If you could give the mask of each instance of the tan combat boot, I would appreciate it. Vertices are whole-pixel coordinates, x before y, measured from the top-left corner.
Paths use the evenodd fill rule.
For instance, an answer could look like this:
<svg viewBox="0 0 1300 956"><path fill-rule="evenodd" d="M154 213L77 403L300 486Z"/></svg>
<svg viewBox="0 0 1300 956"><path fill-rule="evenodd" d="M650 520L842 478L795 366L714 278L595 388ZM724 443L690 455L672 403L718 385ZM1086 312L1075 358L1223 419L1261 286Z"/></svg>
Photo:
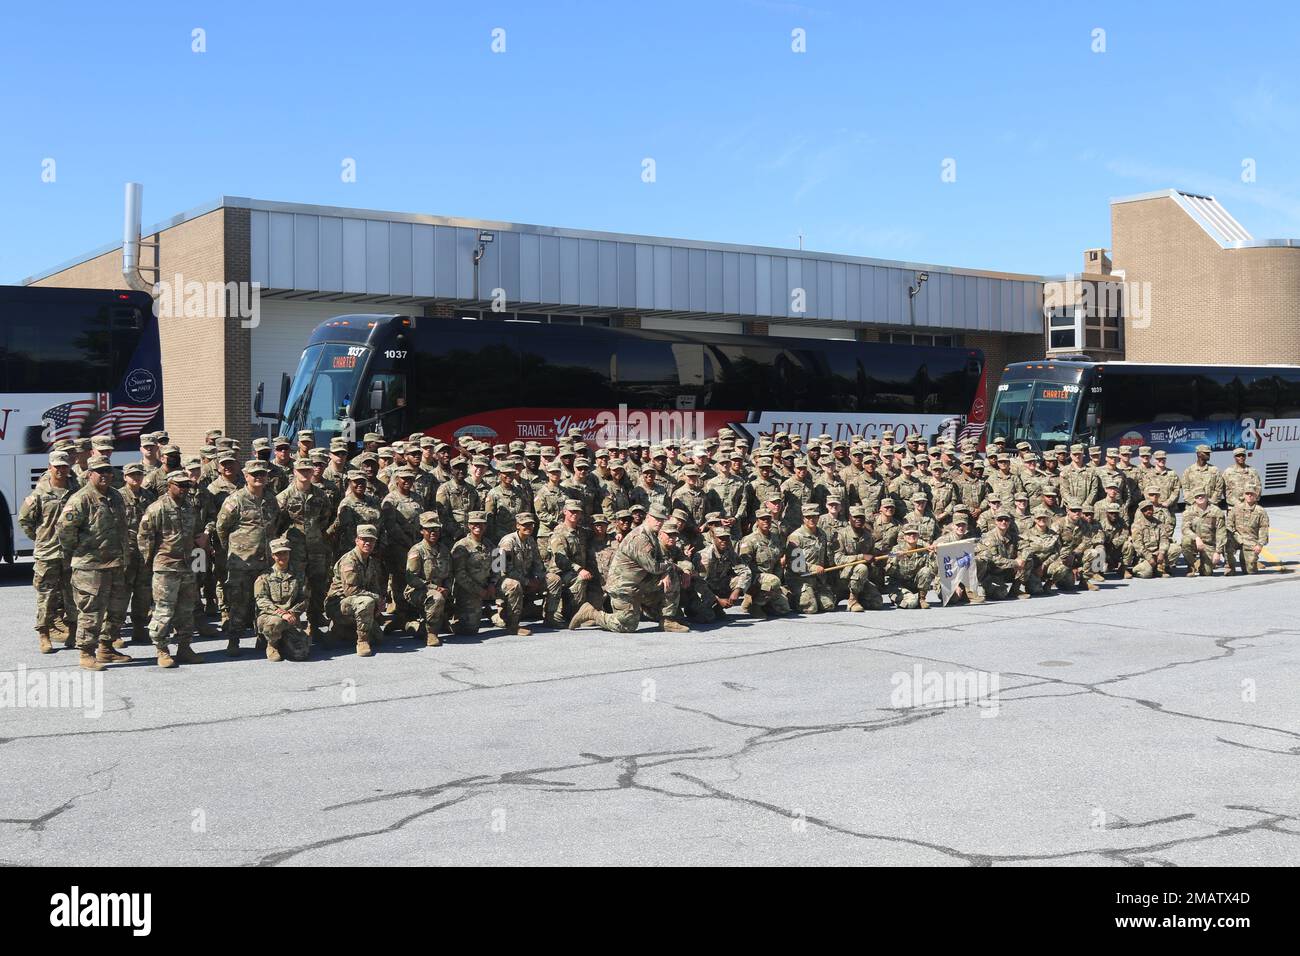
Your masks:
<svg viewBox="0 0 1300 956"><path fill-rule="evenodd" d="M106 665L97 660L95 652L88 648L81 648L80 653L79 666L84 669L94 671L101 671L105 669Z"/></svg>
<svg viewBox="0 0 1300 956"><path fill-rule="evenodd" d="M664 617L662 624L662 629L666 632L679 633L688 632L691 630L688 626L669 617Z"/></svg>
<svg viewBox="0 0 1300 956"><path fill-rule="evenodd" d="M157 666L164 668L172 668L176 667L176 662L169 652L166 646L162 646L157 649Z"/></svg>
<svg viewBox="0 0 1300 956"><path fill-rule="evenodd" d="M110 642L107 641L99 644L95 657L98 662L103 663L121 663L130 662L132 658L115 650Z"/></svg>
<svg viewBox="0 0 1300 956"><path fill-rule="evenodd" d="M265 652L267 660L274 662L279 662L283 661L283 657L274 644L267 643Z"/></svg>
<svg viewBox="0 0 1300 956"><path fill-rule="evenodd" d="M856 598L850 598L846 609L850 612L864 612L865 609Z"/></svg>
<svg viewBox="0 0 1300 956"><path fill-rule="evenodd" d="M53 654L55 650L53 646L47 630L42 630L38 632L40 654Z"/></svg>
<svg viewBox="0 0 1300 956"><path fill-rule="evenodd" d="M750 594L746 594L741 602L742 611L749 612L752 606L753 600L753 596Z"/></svg>
<svg viewBox="0 0 1300 956"><path fill-rule="evenodd" d="M426 647L437 647L442 645L442 642L439 636L436 629L426 629Z"/></svg>
<svg viewBox="0 0 1300 956"><path fill-rule="evenodd" d="M515 634L518 636L532 636L532 631L524 626L520 626L515 629Z"/></svg>
<svg viewBox="0 0 1300 956"><path fill-rule="evenodd" d="M203 658L193 648L189 641L179 642L175 660L177 663L186 664L198 664L203 662Z"/></svg>
<svg viewBox="0 0 1300 956"><path fill-rule="evenodd" d="M586 625L597 625L599 612L591 603L583 603L568 623L568 629L578 629Z"/></svg>
<svg viewBox="0 0 1300 956"><path fill-rule="evenodd" d="M368 657L373 655L373 651L369 642L364 636L359 636L356 645L356 652L357 656Z"/></svg>

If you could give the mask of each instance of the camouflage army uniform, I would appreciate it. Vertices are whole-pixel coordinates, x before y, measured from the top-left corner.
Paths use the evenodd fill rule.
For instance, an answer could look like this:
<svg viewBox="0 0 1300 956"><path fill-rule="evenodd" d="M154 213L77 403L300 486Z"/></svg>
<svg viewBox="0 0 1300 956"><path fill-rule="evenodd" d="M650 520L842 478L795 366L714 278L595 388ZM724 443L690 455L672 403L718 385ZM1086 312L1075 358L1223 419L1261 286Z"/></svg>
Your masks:
<svg viewBox="0 0 1300 956"><path fill-rule="evenodd" d="M425 507L414 494L404 495L395 488L381 502L381 539L383 543L382 564L387 574L394 605L394 626L400 626L416 616L416 609L410 606L404 596L406 580L406 559L411 548L421 540L419 517ZM377 545L375 555L379 558L379 549Z"/></svg>
<svg viewBox="0 0 1300 956"><path fill-rule="evenodd" d="M600 569L592 559L581 530L573 530L560 523L552 532L546 558L546 590L545 619L554 626L563 627L584 602L597 606L604 602L596 599L596 578L583 580L579 572L585 569L594 574Z"/></svg>
<svg viewBox="0 0 1300 956"><path fill-rule="evenodd" d="M47 634L55 626L60 609L66 615L69 631L68 640L73 642L76 631L76 605L73 595L70 569L63 556L59 539L60 521L64 504L74 491L70 477L65 488L57 488L47 481L44 489L37 487L22 503L18 518L19 525L34 543L33 585L36 592L36 629L39 634Z"/></svg>
<svg viewBox="0 0 1300 956"><path fill-rule="evenodd" d="M504 564L504 569L499 584L499 593L501 601L500 623L509 633L519 628L522 615L527 605L537 598L545 599L546 570L541 557L535 534L526 538L516 531L504 536L498 545Z"/></svg>
<svg viewBox="0 0 1300 956"><path fill-rule="evenodd" d="M1266 547L1269 542L1269 520L1267 512L1259 505L1240 501L1229 510L1227 518L1227 528L1230 536L1229 553L1226 557L1230 569L1234 561L1239 559L1243 573L1251 574L1259 572L1259 554L1255 550L1255 546Z"/></svg>
<svg viewBox="0 0 1300 956"><path fill-rule="evenodd" d="M871 567L878 562L866 561L833 573L836 598L848 598L848 610L880 609L883 602L879 591L871 579ZM865 525L861 531L854 529L851 523L838 530L831 540L832 550L831 560L833 564L843 564L861 557L875 554L875 542L870 530Z"/></svg>
<svg viewBox="0 0 1300 956"><path fill-rule="evenodd" d="M908 546L906 539L902 539L891 552L886 564L886 574L894 604L901 609L912 609L929 606L926 599L933 585L934 576L931 555L923 549L915 550Z"/></svg>
<svg viewBox="0 0 1300 956"><path fill-rule="evenodd" d="M802 481L792 476L784 481L780 487L782 506L781 517L782 529L787 536L802 526L802 507L813 502L814 487L810 479Z"/></svg>
<svg viewBox="0 0 1300 956"><path fill-rule="evenodd" d="M453 597L457 618L455 633L463 635L476 635L480 629L484 599L482 591L495 587L499 579L499 574L494 568L492 545L488 543L486 533L480 542L468 534L455 543L451 551L453 579Z"/></svg>
<svg viewBox="0 0 1300 956"><path fill-rule="evenodd" d="M304 581L307 603L307 622L314 637L323 623L323 610L325 595L328 589L333 565L332 552L326 533L335 514L324 493L312 484L304 492L292 484L275 497L280 514L280 529L290 542L292 570Z"/></svg>
<svg viewBox="0 0 1300 956"><path fill-rule="evenodd" d="M1087 466L1076 466L1072 464L1062 469L1060 477L1060 484L1063 497L1067 499L1072 498L1078 499L1085 508L1091 506L1102 494L1100 485L1093 471Z"/></svg>
<svg viewBox="0 0 1300 956"><path fill-rule="evenodd" d="M505 536L514 532L517 515L532 512L533 503L531 496L526 494L516 480L508 488L503 484L499 484L491 490L484 501L484 510L487 515L487 526L483 539L490 544L496 544ZM583 487L584 503L587 507L587 514L592 514L590 489Z"/></svg>
<svg viewBox="0 0 1300 956"><path fill-rule="evenodd" d="M291 613L301 620L309 605L307 586L300 570L291 567L283 572L273 565L269 570L258 577L254 585L255 626L258 636L270 646L281 652L286 636L302 630L298 624L285 620L284 613Z"/></svg>
<svg viewBox="0 0 1300 956"><path fill-rule="evenodd" d="M1203 491L1207 493L1209 505L1213 506L1224 497L1224 482L1219 470L1211 463L1202 464L1195 462L1184 470L1180 480L1185 501L1191 504L1198 492ZM1162 495L1162 501L1172 504L1174 503Z"/></svg>
<svg viewBox="0 0 1300 956"><path fill-rule="evenodd" d="M372 495L367 494L359 498L349 493L339 502L333 523L325 530L326 537L333 542L336 559L354 548L358 527L367 524L374 526L379 534L374 556L378 557L383 543L381 500Z"/></svg>
<svg viewBox="0 0 1300 956"><path fill-rule="evenodd" d="M733 529L738 533L741 525L748 518L748 487L739 475L727 473L709 480L705 486L706 511L719 513L725 518L733 519Z"/></svg>
<svg viewBox="0 0 1300 956"><path fill-rule="evenodd" d="M1099 525L1102 536L1105 567L1107 571L1122 571L1126 577L1131 576L1131 569L1134 563L1134 551L1131 544L1131 532L1121 513L1106 511L1100 516Z"/></svg>
<svg viewBox="0 0 1300 956"><path fill-rule="evenodd" d="M215 578L215 594L222 623L226 625L229 620L229 607L226 597L226 587L227 567L225 550L216 531L216 519L229 496L239 490L243 486L220 475L206 487L211 499L211 516L208 529L212 537L210 544L213 574Z"/></svg>
<svg viewBox="0 0 1300 956"><path fill-rule="evenodd" d="M1225 513L1215 505L1209 504L1202 510L1194 503L1184 510L1182 518L1182 552L1188 568L1188 575L1210 575L1213 571L1213 559L1215 554L1226 556L1227 534ZM1203 546L1203 550L1197 547L1198 538Z"/></svg>
<svg viewBox="0 0 1300 956"><path fill-rule="evenodd" d="M877 473L868 474L865 470L850 484L850 504L859 504L866 509L866 513L869 517L878 513L881 498L887 493L886 481Z"/></svg>
<svg viewBox="0 0 1300 956"><path fill-rule="evenodd" d="M84 652L95 650L96 643L109 649L125 619L128 597L125 585L125 568L129 544L125 506L119 491L110 487L101 492L88 483L66 498L60 521L59 534L60 547L71 571L71 583L77 618L77 646Z"/></svg>
<svg viewBox="0 0 1300 956"><path fill-rule="evenodd" d="M427 635L431 638L447 631L448 601L452 586L452 563L450 550L440 538L434 545L422 540L411 548L407 555L405 597L408 603L419 611Z"/></svg>
<svg viewBox="0 0 1300 956"><path fill-rule="evenodd" d="M1138 578L1151 578L1162 572L1167 573L1170 559L1170 540L1168 526L1153 515L1150 519L1140 510L1130 529L1129 539L1134 561L1132 572Z"/></svg>
<svg viewBox="0 0 1300 956"><path fill-rule="evenodd" d="M266 489L258 499L245 486L229 496L222 506L215 523L216 532L226 557L225 599L231 628L251 629L253 612L252 587L257 577L270 566L269 543L279 522L279 509L275 499Z"/></svg>
<svg viewBox="0 0 1300 956"><path fill-rule="evenodd" d="M713 538L696 555L697 570L694 576L696 602L707 610L712 609L719 618L725 615L725 611L716 603L718 594L730 601L747 593L752 585L752 572L749 565L731 545L722 550L717 538Z"/></svg>
<svg viewBox="0 0 1300 956"><path fill-rule="evenodd" d="M535 492L533 502L533 509L538 521L539 547L545 555L549 547L549 538L562 522L564 504L567 497L559 484L552 485L548 483Z"/></svg>
<svg viewBox="0 0 1300 956"><path fill-rule="evenodd" d="M612 560L606 584L606 591L610 599L611 611L597 613L593 619L604 629L616 633L633 633L638 626L643 608L666 619L665 605L676 604L677 595L675 586L667 594L660 580L667 575L676 583L675 565L661 545L657 532L642 524L632 530L620 544Z"/></svg>
<svg viewBox="0 0 1300 956"><path fill-rule="evenodd" d="M120 489L127 517L128 550L125 571L125 586L130 605L130 616L134 640L142 642L148 630L152 601L152 570L143 560L135 544L140 523L146 510L155 500L154 496L141 486L138 491L133 491L128 485Z"/></svg>
<svg viewBox="0 0 1300 956"><path fill-rule="evenodd" d="M1250 466L1239 466L1235 464L1223 470L1221 478L1229 508L1242 502L1246 490L1253 488L1258 494L1262 493L1262 485L1258 471Z"/></svg>
<svg viewBox="0 0 1300 956"><path fill-rule="evenodd" d="M787 536L787 577L791 594L790 602L802 612L809 614L836 610L836 601L832 584L826 573L816 574L811 573L813 566L828 567L832 565L831 546L824 532L801 526Z"/></svg>
<svg viewBox="0 0 1300 956"><path fill-rule="evenodd" d="M1167 509L1177 504L1182 488L1182 482L1178 475L1168 468L1162 469L1152 468L1144 477L1141 483L1143 494L1152 489L1158 491L1162 509Z"/></svg>
<svg viewBox="0 0 1300 956"><path fill-rule="evenodd" d="M149 637L156 647L165 650L172 635L181 646L188 646L194 634L194 609L196 586L193 571L197 537L206 531L188 494L176 502L165 492L162 497L152 502L142 516L136 535L136 547L145 569L150 573L153 610L149 628Z"/></svg>
<svg viewBox="0 0 1300 956"><path fill-rule="evenodd" d="M1022 586L1026 584L1026 571L1030 563L1027 559L1022 567L1016 567L1016 561L1022 558L1019 537L1009 531L1004 535L995 528L982 536L977 546L977 568L981 574L980 586L986 598L997 600L1017 597Z"/></svg>
<svg viewBox="0 0 1300 956"><path fill-rule="evenodd" d="M1072 522L1068 515L1054 521L1053 528L1060 537L1062 545L1061 558L1063 565L1079 576L1080 580L1087 581L1104 559L1104 543L1100 528L1093 522L1082 515L1078 522ZM1089 590L1093 587L1089 582Z"/></svg>
<svg viewBox="0 0 1300 956"><path fill-rule="evenodd" d="M326 599L326 611L334 625L330 633L342 634L347 625L355 626L357 643L374 643L384 602L385 577L377 552L367 557L354 547L340 558L333 566L331 584Z"/></svg>
<svg viewBox="0 0 1300 956"><path fill-rule="evenodd" d="M468 533L468 529L463 523L470 511L482 510L482 503L477 490L466 480L454 477L440 485L434 495L435 509L438 513L447 540L456 541Z"/></svg>

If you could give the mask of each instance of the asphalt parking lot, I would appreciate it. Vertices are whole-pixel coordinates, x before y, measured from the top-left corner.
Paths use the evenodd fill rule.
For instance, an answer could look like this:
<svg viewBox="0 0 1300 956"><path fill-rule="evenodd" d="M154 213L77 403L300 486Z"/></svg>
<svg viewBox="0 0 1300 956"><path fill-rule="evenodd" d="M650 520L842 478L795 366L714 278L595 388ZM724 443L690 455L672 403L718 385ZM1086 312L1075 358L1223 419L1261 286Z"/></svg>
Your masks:
<svg viewBox="0 0 1300 956"><path fill-rule="evenodd" d="M140 661L111 668L77 706L0 707L0 862L10 864L591 864L1294 865L1300 862L1300 623L1300 506L1270 507L1275 532L1268 572L1249 577L1109 582L1097 592L947 609L845 613L761 623L743 617L689 634L546 631L522 639L493 630L434 649L390 640L369 660L346 654L273 664L251 652L230 661L219 637L198 642L205 663L166 671L153 666L149 647L128 648ZM15 686L49 685L51 674L78 674L75 650L44 657L36 652L30 572L19 566L0 575L0 672Z"/></svg>

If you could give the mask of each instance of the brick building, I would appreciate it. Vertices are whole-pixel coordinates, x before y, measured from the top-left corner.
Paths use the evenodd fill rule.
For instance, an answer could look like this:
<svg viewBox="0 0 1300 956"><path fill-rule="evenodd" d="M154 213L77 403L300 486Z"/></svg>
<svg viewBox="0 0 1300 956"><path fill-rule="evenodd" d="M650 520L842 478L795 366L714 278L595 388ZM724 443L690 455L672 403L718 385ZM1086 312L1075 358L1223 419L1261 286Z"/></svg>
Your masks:
<svg viewBox="0 0 1300 956"><path fill-rule="evenodd" d="M246 442L253 431L253 394L263 382L268 410L278 404L280 375L291 372L313 327L336 314L366 311L442 315L480 315L500 295L509 313L540 322L961 345L984 349L992 388L1004 363L1042 356L1042 277L788 250L223 197L145 230L144 274L173 288L171 313L160 312L166 426L183 448L196 448L206 428L216 426ZM114 243L26 280L24 284L70 287L122 288L122 247ZM249 282L261 285L257 321L237 314L238 291L229 286L223 307L185 316L180 295L191 283L210 289Z"/></svg>

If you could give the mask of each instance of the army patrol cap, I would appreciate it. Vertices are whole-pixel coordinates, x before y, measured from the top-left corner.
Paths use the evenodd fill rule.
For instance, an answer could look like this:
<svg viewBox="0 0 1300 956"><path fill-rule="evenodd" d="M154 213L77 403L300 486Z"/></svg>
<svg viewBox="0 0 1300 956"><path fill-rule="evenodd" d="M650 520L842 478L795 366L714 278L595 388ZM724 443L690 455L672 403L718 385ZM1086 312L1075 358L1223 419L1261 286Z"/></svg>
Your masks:
<svg viewBox="0 0 1300 956"><path fill-rule="evenodd" d="M164 456L174 455L178 455L182 452L179 447L173 444L169 444L164 446L161 450Z"/></svg>
<svg viewBox="0 0 1300 956"><path fill-rule="evenodd" d="M483 456L476 455L471 459L471 465L485 468L489 467L489 459Z"/></svg>
<svg viewBox="0 0 1300 956"><path fill-rule="evenodd" d="M202 457L210 459L214 457L217 451L217 447L215 445L207 444L200 447L199 452Z"/></svg>
<svg viewBox="0 0 1300 956"><path fill-rule="evenodd" d="M706 514L703 522L706 527L715 524L721 523L723 516L721 512L713 511Z"/></svg>
<svg viewBox="0 0 1300 956"><path fill-rule="evenodd" d="M660 503L656 502L647 510L647 516L663 521L667 520L670 516Z"/></svg>
<svg viewBox="0 0 1300 956"><path fill-rule="evenodd" d="M1024 501L1028 502L1029 498L1028 494L1022 491L1015 494L1013 498L1014 501Z"/></svg>
<svg viewBox="0 0 1300 956"><path fill-rule="evenodd" d="M93 449L101 449L112 450L116 447L112 436L102 435L91 438L91 445Z"/></svg>
<svg viewBox="0 0 1300 956"><path fill-rule="evenodd" d="M144 465L140 462L133 462L126 465L123 469L123 475L136 474L143 475L145 471ZM66 457L63 463L66 463Z"/></svg>
<svg viewBox="0 0 1300 956"><path fill-rule="evenodd" d="M1195 499L1208 498L1208 494L1203 490L1197 490L1193 496Z"/></svg>
<svg viewBox="0 0 1300 956"><path fill-rule="evenodd" d="M653 474L657 473L657 472L653 465L647 463L641 467L641 473L644 474L648 473Z"/></svg>
<svg viewBox="0 0 1300 956"><path fill-rule="evenodd" d="M322 448L314 448L309 451L308 457L315 464L325 465L329 464L329 452Z"/></svg>
<svg viewBox="0 0 1300 956"><path fill-rule="evenodd" d="M363 442L367 443L372 441L377 443L382 441L382 436L375 432L366 432L363 437Z"/></svg>
<svg viewBox="0 0 1300 956"><path fill-rule="evenodd" d="M694 465L689 465L683 468L682 468L680 473L685 477L699 477L701 474L700 470Z"/></svg>
<svg viewBox="0 0 1300 956"><path fill-rule="evenodd" d="M924 502L928 502L928 497L922 492L917 492L912 495L910 499L912 503Z"/></svg>
<svg viewBox="0 0 1300 956"><path fill-rule="evenodd" d="M87 470L95 471L112 470L111 462L105 457L98 455L93 455L87 462Z"/></svg>
<svg viewBox="0 0 1300 956"><path fill-rule="evenodd" d="M338 437L331 439L329 445L329 449L331 453L346 453L350 448L349 442L345 438Z"/></svg>
<svg viewBox="0 0 1300 956"><path fill-rule="evenodd" d="M882 509L886 508L895 509L896 507L896 501L891 497L885 497L880 500L879 507Z"/></svg>
<svg viewBox="0 0 1300 956"><path fill-rule="evenodd" d="M576 499L566 499L563 506L563 510L569 512L583 513L585 509L583 502Z"/></svg>
<svg viewBox="0 0 1300 956"><path fill-rule="evenodd" d="M1233 452L1234 457L1244 456L1248 453L1244 447L1236 447Z"/></svg>
<svg viewBox="0 0 1300 956"><path fill-rule="evenodd" d="M362 524L357 527L356 533L356 537L377 540L379 536L376 527L370 524Z"/></svg>
<svg viewBox="0 0 1300 956"><path fill-rule="evenodd" d="M381 459L387 459L392 460L395 456L395 449L391 446L381 446L376 451L377 456Z"/></svg>
<svg viewBox="0 0 1300 956"><path fill-rule="evenodd" d="M1212 449L1208 444L1198 444L1194 450L1198 453L1211 453Z"/></svg>
<svg viewBox="0 0 1300 956"><path fill-rule="evenodd" d="M286 537L280 537L271 541L269 547L272 553L278 553L292 551L290 540Z"/></svg>
<svg viewBox="0 0 1300 956"><path fill-rule="evenodd" d="M537 524L535 516L528 512L521 512L516 515L516 525L533 525Z"/></svg>
<svg viewBox="0 0 1300 956"><path fill-rule="evenodd" d="M1052 517L1052 512L1044 506L1039 506L1033 509L1032 514L1035 519L1043 518L1046 519Z"/></svg>
<svg viewBox="0 0 1300 956"><path fill-rule="evenodd" d="M905 526L900 533L904 536L910 536L914 537L919 535L919 529L914 526Z"/></svg>
<svg viewBox="0 0 1300 956"><path fill-rule="evenodd" d="M292 443L288 436L280 435L276 435L272 441L272 445L274 448L289 447Z"/></svg>
<svg viewBox="0 0 1300 956"><path fill-rule="evenodd" d="M661 526L660 531L665 534L672 535L676 535L681 533L681 523L675 518L668 518Z"/></svg>
<svg viewBox="0 0 1300 956"><path fill-rule="evenodd" d="M147 433L141 436L141 447L146 447L155 446L159 443L153 433Z"/></svg>
<svg viewBox="0 0 1300 956"><path fill-rule="evenodd" d="M610 518L602 512L598 512L592 516L592 521L593 525L608 525Z"/></svg>
<svg viewBox="0 0 1300 956"><path fill-rule="evenodd" d="M1119 449L1115 447L1109 447L1105 449L1105 457L1119 457Z"/></svg>
<svg viewBox="0 0 1300 956"><path fill-rule="evenodd" d="M472 524L487 524L486 512L482 511L470 511L467 517L467 523Z"/></svg>
<svg viewBox="0 0 1300 956"><path fill-rule="evenodd" d="M191 477L187 471L181 470L176 470L168 473L167 478L167 482L182 485L190 485L192 481Z"/></svg>
<svg viewBox="0 0 1300 956"><path fill-rule="evenodd" d="M1141 501L1138 506L1140 511L1154 510L1155 505L1154 501L1149 500Z"/></svg>
<svg viewBox="0 0 1300 956"><path fill-rule="evenodd" d="M575 459L573 466L575 470L578 469L590 469L591 463L589 459L583 457Z"/></svg>
<svg viewBox="0 0 1300 956"><path fill-rule="evenodd" d="M1071 454L1081 454L1085 453L1086 449L1084 445L1080 444L1072 444L1069 450Z"/></svg>
<svg viewBox="0 0 1300 956"><path fill-rule="evenodd" d="M347 472L346 475L346 479L350 482L364 481L368 480L367 475L363 472L355 469Z"/></svg>
<svg viewBox="0 0 1300 956"><path fill-rule="evenodd" d="M1119 513L1123 506L1118 502L1113 501L1106 504L1104 510L1108 513Z"/></svg>
<svg viewBox="0 0 1300 956"><path fill-rule="evenodd" d="M1141 446L1137 449L1139 456L1149 456L1152 452L1152 448L1149 446Z"/></svg>
<svg viewBox="0 0 1300 956"><path fill-rule="evenodd" d="M417 470L408 466L404 466L394 470L392 474L396 477L403 478L413 479L417 477Z"/></svg>
<svg viewBox="0 0 1300 956"><path fill-rule="evenodd" d="M49 453L49 464L52 466L67 466L71 463L65 452L56 450ZM143 467L141 464L141 469L143 472Z"/></svg>
<svg viewBox="0 0 1300 956"><path fill-rule="evenodd" d="M725 527L720 527L713 532L714 536L718 538L725 538L730 539L732 535L731 530Z"/></svg>
<svg viewBox="0 0 1300 956"><path fill-rule="evenodd" d="M1120 486L1119 481L1113 477L1108 477L1103 483L1103 489L1114 488L1119 488Z"/></svg>
<svg viewBox="0 0 1300 956"><path fill-rule="evenodd" d="M628 510L628 514L629 518L633 515L638 512L645 514L647 510L645 506L639 503L634 503Z"/></svg>
<svg viewBox="0 0 1300 956"><path fill-rule="evenodd" d="M630 509L622 509L614 513L613 518L616 520L631 520L632 515ZM603 518L603 514L595 516L597 517L592 520L597 521Z"/></svg>
<svg viewBox="0 0 1300 956"><path fill-rule="evenodd" d="M1072 498L1066 501L1066 507L1068 511L1082 511L1082 502L1076 498Z"/></svg>
<svg viewBox="0 0 1300 956"><path fill-rule="evenodd" d="M260 473L268 473L269 469L266 463L256 459L246 462L243 467L243 471L248 474Z"/></svg>
<svg viewBox="0 0 1300 956"><path fill-rule="evenodd" d="M270 442L268 438L264 437L261 437L254 439L251 446L254 451L270 449Z"/></svg>
<svg viewBox="0 0 1300 956"><path fill-rule="evenodd" d="M314 432L307 429L297 431L297 437L299 441L314 441Z"/></svg>
<svg viewBox="0 0 1300 956"><path fill-rule="evenodd" d="M773 461L771 457L765 456L761 456L756 459L756 467L762 468L765 467L772 467Z"/></svg>
<svg viewBox="0 0 1300 956"><path fill-rule="evenodd" d="M1153 457L1159 459L1163 459L1167 458L1167 453L1163 450L1158 450L1153 453Z"/></svg>
<svg viewBox="0 0 1300 956"><path fill-rule="evenodd" d="M953 525L962 525L964 526L969 524L969 518L967 514L963 513L954 514L952 521Z"/></svg>
<svg viewBox="0 0 1300 956"><path fill-rule="evenodd" d="M215 458L218 463L234 462L238 460L238 456L233 449L223 449L216 454Z"/></svg>
<svg viewBox="0 0 1300 956"><path fill-rule="evenodd" d="M545 465L544 470L548 473L554 473L563 471L562 465L556 460L552 460ZM463 459L459 459L463 464Z"/></svg>
<svg viewBox="0 0 1300 956"><path fill-rule="evenodd" d="M499 474L508 474L513 476L518 474L518 469L511 463L507 462L502 464L496 469Z"/></svg>

